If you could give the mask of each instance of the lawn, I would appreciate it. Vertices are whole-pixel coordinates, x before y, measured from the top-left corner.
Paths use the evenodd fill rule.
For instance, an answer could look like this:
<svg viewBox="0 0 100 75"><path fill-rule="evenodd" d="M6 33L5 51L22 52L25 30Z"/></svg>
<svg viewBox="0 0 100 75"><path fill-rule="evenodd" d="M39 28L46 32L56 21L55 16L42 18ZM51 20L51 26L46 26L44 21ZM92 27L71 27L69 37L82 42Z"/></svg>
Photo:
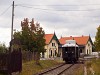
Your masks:
<svg viewBox="0 0 100 75"><path fill-rule="evenodd" d="M79 65L81 66L79 68L74 70L74 74L77 75L83 75L83 65Z"/></svg>
<svg viewBox="0 0 100 75"><path fill-rule="evenodd" d="M85 63L87 67L87 74L90 75L92 74L90 70L90 66L93 70L92 73L94 70L94 75L100 75L100 59L97 59L95 58Z"/></svg>
<svg viewBox="0 0 100 75"><path fill-rule="evenodd" d="M43 71L43 70L51 67L60 63L61 63L61 61L53 60L41 60L40 63L40 65L35 65L35 62L33 61L23 63L23 69L21 73L19 74L22 75L32 75L38 72ZM90 61L85 62L85 64L87 67L87 74L90 75L91 75L89 68L90 67L92 67L95 72L95 75L100 75L100 59L93 59ZM84 71L83 70L84 66L82 65L77 69L75 71L75 75L84 75Z"/></svg>
<svg viewBox="0 0 100 75"><path fill-rule="evenodd" d="M61 63L62 62L51 60L41 60L40 63L40 65L36 65L34 61L32 61L24 63L23 63L22 67L23 65L22 70L22 72L18 75L32 75L45 69L49 68L53 66Z"/></svg>
<svg viewBox="0 0 100 75"><path fill-rule="evenodd" d="M36 65L35 62L36 61L32 61L24 62L22 64L22 72L19 74L17 75L32 75L37 73L46 69L57 65L61 63L63 61L55 60L40 60L39 63L40 61L40 65ZM5 74L1 74L0 72L0 75L7 75Z"/></svg>
<svg viewBox="0 0 100 75"><path fill-rule="evenodd" d="M39 72L44 70L53 66L61 63L63 61L51 60L40 60L40 65L36 65L35 62L35 61L24 62L22 65L22 72L19 74L17 75L32 75ZM95 72L95 75L100 75L100 59L93 59L89 62L86 62L85 65L87 65L87 68L91 66ZM80 68L76 69L75 71L75 75L83 75L83 65L81 65ZM88 68L87 72L88 70L88 75L90 75L90 72ZM4 75L2 74L0 74L0 75Z"/></svg>
<svg viewBox="0 0 100 75"><path fill-rule="evenodd" d="M95 75L100 75L100 59L93 59L92 61L92 65L94 72L95 70Z"/></svg>

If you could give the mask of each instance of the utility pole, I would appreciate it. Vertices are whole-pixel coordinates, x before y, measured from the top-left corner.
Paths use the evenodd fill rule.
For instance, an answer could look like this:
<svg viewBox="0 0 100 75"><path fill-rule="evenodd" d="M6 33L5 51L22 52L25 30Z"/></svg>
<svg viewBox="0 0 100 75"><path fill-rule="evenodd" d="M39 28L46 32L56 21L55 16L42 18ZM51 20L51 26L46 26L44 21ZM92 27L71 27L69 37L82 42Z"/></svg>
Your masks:
<svg viewBox="0 0 100 75"><path fill-rule="evenodd" d="M13 38L13 28L14 16L14 2L13 0L12 9L12 20L11 31L11 41ZM11 43L11 53L13 51L13 47Z"/></svg>
<svg viewBox="0 0 100 75"><path fill-rule="evenodd" d="M14 2L13 0L12 9L12 21L11 32L11 41L13 38L13 28L14 16Z"/></svg>

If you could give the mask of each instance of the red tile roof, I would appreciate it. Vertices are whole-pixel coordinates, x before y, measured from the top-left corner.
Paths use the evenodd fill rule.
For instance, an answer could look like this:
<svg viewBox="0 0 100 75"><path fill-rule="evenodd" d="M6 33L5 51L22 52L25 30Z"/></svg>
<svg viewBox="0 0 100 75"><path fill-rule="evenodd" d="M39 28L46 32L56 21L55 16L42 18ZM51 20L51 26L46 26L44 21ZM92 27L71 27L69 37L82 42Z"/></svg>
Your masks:
<svg viewBox="0 0 100 75"><path fill-rule="evenodd" d="M55 35L53 34L45 34L45 36L46 44L50 44L49 43L53 37Z"/></svg>
<svg viewBox="0 0 100 75"><path fill-rule="evenodd" d="M59 39L59 40L61 44L65 44L66 42L66 40L76 40L76 43L79 45L86 45L89 39L89 36L85 36L75 37L69 36L71 37L63 37Z"/></svg>

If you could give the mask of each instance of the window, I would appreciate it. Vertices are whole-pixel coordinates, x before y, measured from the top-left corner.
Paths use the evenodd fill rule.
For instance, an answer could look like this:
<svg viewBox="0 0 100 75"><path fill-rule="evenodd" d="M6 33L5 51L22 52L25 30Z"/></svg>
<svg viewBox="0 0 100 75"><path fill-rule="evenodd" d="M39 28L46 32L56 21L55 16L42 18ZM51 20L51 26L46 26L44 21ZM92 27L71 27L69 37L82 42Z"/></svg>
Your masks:
<svg viewBox="0 0 100 75"><path fill-rule="evenodd" d="M87 55L88 53L88 48L87 50Z"/></svg>
<svg viewBox="0 0 100 75"><path fill-rule="evenodd" d="M57 53L55 49L55 57Z"/></svg>
<svg viewBox="0 0 100 75"><path fill-rule="evenodd" d="M88 42L88 46L90 46L90 44Z"/></svg>
<svg viewBox="0 0 100 75"><path fill-rule="evenodd" d="M52 43L52 46L55 46L55 43Z"/></svg>
<svg viewBox="0 0 100 75"><path fill-rule="evenodd" d="M51 51L51 57L52 55L52 49Z"/></svg>

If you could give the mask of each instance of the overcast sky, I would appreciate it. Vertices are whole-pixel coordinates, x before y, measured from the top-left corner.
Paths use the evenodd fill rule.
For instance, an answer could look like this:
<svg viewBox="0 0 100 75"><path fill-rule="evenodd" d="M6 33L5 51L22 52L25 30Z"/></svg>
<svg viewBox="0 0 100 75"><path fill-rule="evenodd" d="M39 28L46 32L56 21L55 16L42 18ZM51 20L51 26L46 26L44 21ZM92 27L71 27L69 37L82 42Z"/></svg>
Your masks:
<svg viewBox="0 0 100 75"><path fill-rule="evenodd" d="M15 4L14 19L14 29L19 30L21 29L21 20L22 22L24 18L29 18L30 22L33 17L37 23L37 20L43 28L46 34L53 33L55 32L58 38L60 38L62 36L79 36L83 35L85 36L90 35L93 41L95 41L94 40L96 33L96 29L100 24L100 0L15 0ZM9 42L11 38L11 29L12 5L13 0L0 0L0 41L1 43L5 43L8 47L9 46Z"/></svg>

